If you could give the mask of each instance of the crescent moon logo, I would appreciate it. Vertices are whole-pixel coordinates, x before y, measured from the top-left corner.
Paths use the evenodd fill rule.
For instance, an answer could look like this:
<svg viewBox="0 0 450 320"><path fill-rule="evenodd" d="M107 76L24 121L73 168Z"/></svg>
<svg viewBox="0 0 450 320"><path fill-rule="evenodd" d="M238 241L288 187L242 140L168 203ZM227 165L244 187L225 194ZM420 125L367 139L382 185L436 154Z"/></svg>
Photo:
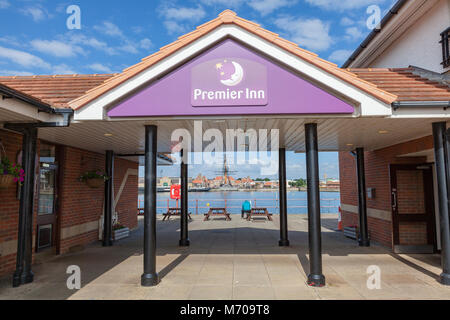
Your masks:
<svg viewBox="0 0 450 320"><path fill-rule="evenodd" d="M217 64L217 69L222 72L220 73L221 77L221 83L224 85L231 87L239 85L242 81L244 77L244 71L242 67L238 62L232 61L231 63L226 60L222 63Z"/></svg>

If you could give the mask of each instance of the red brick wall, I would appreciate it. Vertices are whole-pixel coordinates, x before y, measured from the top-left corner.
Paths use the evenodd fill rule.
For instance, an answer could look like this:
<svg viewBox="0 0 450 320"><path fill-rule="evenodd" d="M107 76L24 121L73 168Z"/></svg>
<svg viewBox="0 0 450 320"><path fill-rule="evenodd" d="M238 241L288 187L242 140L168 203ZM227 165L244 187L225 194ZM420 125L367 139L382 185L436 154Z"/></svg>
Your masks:
<svg viewBox="0 0 450 320"><path fill-rule="evenodd" d="M0 243L2 243L17 240L18 232L19 202L16 197L17 187L11 187L6 190L0 190ZM0 139L5 149L7 156L10 160L16 159L18 153L21 149L22 135L10 133L6 131L0 130ZM3 274L12 270L14 270L15 264L15 254L4 255L4 253L0 251L0 274Z"/></svg>
<svg viewBox="0 0 450 320"><path fill-rule="evenodd" d="M138 190L138 175L133 174L128 176L125 186L120 196L119 201L115 209L118 214L118 219L121 224L126 226L131 229L135 229L137 225ZM116 199L123 181L128 169L136 170L138 173L138 164L122 159L115 159L115 172L114 187Z"/></svg>
<svg viewBox="0 0 450 320"><path fill-rule="evenodd" d="M91 189L78 180L79 176L86 171L97 170L104 170L104 155L69 147L62 146L61 173L62 185L59 186L61 199L60 216L60 224L62 229L91 222L98 222L102 214L104 188ZM16 187L6 190L0 190L0 244L17 240L19 203L16 197ZM130 174L116 209L119 214L119 221L124 225L132 229L137 227L137 222L138 176ZM97 229L60 240L60 253L64 253L74 246L85 245L97 241L99 237ZM6 131L0 130L0 138L10 159L16 159L17 153L21 150L22 136L18 134L10 133ZM116 195L128 169L138 172L138 164L133 162L121 159L115 159L115 173L114 186ZM0 251L0 276L13 272L15 268L16 254L3 255ZM33 231L36 231L36 213L35 211Z"/></svg>
<svg viewBox="0 0 450 320"><path fill-rule="evenodd" d="M431 149L433 148L433 141L431 136L414 140L379 150L369 152L365 152L366 188L376 188L376 195L375 199L367 199L367 207L385 211L391 211L391 201L389 164L408 164L423 163L427 160L422 157L397 157L400 155ZM339 160L341 183L341 203L354 206L358 206L358 196L356 166L356 159L348 152L340 152L339 156ZM392 247L392 222L376 218L369 217L368 222L369 232L372 239L384 245ZM347 226L358 225L358 215L352 212L343 211L342 215L343 227Z"/></svg>
<svg viewBox="0 0 450 320"><path fill-rule="evenodd" d="M104 199L104 188L94 189L89 188L85 183L78 180L81 174L87 171L104 170L105 159L104 155L69 147L65 147L64 158L64 179L62 193L61 227L65 228L90 222L99 221L102 214ZM120 223L132 229L137 226L137 209L138 189L137 176L129 176L126 185L115 211L119 213L119 219ZM98 229L83 234L61 240L61 253L67 252L71 247L88 244L99 239ZM115 194L117 194L123 179L128 169L138 170L138 164L133 162L121 159L115 159L115 173L114 186Z"/></svg>
<svg viewBox="0 0 450 320"><path fill-rule="evenodd" d="M79 181L79 177L86 171L104 170L104 157L103 155L68 147L64 147L62 163L62 167L63 183L60 190L61 202L60 221L62 229L77 225L79 225L94 221L99 221L102 212L104 195L104 188L94 189L89 188L84 182ZM65 239L61 239L60 244L60 253L65 253L72 247L79 245L85 245L94 241L98 240L98 230Z"/></svg>

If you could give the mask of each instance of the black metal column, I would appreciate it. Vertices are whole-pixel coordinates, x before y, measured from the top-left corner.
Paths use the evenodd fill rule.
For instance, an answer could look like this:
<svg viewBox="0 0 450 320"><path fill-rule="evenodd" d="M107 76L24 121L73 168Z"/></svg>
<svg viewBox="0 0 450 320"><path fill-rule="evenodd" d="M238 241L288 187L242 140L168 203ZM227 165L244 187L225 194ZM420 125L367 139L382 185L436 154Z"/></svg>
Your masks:
<svg viewBox="0 0 450 320"><path fill-rule="evenodd" d="M143 287L156 286L159 282L159 278L156 269L156 223L157 193L156 183L157 175L157 127L153 125L145 126L145 190L144 201L145 205L144 214L144 272L141 278L141 283Z"/></svg>
<svg viewBox="0 0 450 320"><path fill-rule="evenodd" d="M435 161L438 189L440 218L441 238L441 256L443 273L440 276L441 283L445 285L450 285L450 235L449 212L449 202L450 192L448 183L450 183L448 170L450 169L449 162L450 142L445 138L446 128L446 122L441 122L439 123L433 123L434 148L435 154Z"/></svg>
<svg viewBox="0 0 450 320"><path fill-rule="evenodd" d="M13 278L13 287L17 287L24 284L33 282L34 276L31 266L32 264L33 238L33 220L34 198L36 152L37 138L37 128L30 128L21 129L23 135L22 158L22 166L25 172L25 179L21 191L19 215L18 246L16 261L16 269Z"/></svg>
<svg viewBox="0 0 450 320"><path fill-rule="evenodd" d="M358 201L359 223L359 237L358 242L360 247L370 247L370 241L368 233L367 205L367 193L366 188L365 169L364 148L357 148L356 150L357 160L357 168L358 190Z"/></svg>
<svg viewBox="0 0 450 320"><path fill-rule="evenodd" d="M109 247L113 245L112 228L112 221L114 206L113 194L114 174L114 151L107 151L105 161L105 168L106 174L109 178L105 183L105 195L104 218L103 247Z"/></svg>
<svg viewBox="0 0 450 320"><path fill-rule="evenodd" d="M187 158L188 154L183 151L181 153L181 195L181 213L180 238L179 245L183 247L187 247L190 245L190 241L188 237L188 213L189 209L188 204L188 167Z"/></svg>
<svg viewBox="0 0 450 320"><path fill-rule="evenodd" d="M288 238L288 228L287 205L287 188L286 183L287 185L286 176L286 149L282 148L279 151L279 188L280 210L280 237L279 246L286 247L290 245Z"/></svg>
<svg viewBox="0 0 450 320"><path fill-rule="evenodd" d="M308 285L317 287L321 287L325 285L325 278L322 272L322 255L321 232L321 220L320 197L319 172L319 164L317 124L305 124L306 144L307 179L308 201L309 252L310 268L310 273L308 276Z"/></svg>

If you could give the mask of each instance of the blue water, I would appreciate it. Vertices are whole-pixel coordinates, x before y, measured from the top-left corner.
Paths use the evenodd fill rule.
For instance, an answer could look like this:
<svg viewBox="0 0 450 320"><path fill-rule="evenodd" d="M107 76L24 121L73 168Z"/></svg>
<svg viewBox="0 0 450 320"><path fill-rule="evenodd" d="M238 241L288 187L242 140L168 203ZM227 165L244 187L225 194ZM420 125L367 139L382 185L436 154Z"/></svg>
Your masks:
<svg viewBox="0 0 450 320"><path fill-rule="evenodd" d="M209 209L209 207L226 207L228 211L233 214L241 214L242 203L246 200L252 201L253 207L260 207L267 208L271 214L279 214L279 196L277 191L271 192L260 192L257 191L253 192L189 192L189 209L192 214L205 214ZM287 194L288 202L288 214L307 214L307 193L302 191L292 191ZM321 213L338 213L338 209L340 205L340 193L336 192L321 192ZM166 212L168 207L177 207L176 200L170 200L169 193L158 193L157 198L157 213L161 214ZM140 207L144 207L143 194L139 194ZM182 206L180 201L179 206Z"/></svg>

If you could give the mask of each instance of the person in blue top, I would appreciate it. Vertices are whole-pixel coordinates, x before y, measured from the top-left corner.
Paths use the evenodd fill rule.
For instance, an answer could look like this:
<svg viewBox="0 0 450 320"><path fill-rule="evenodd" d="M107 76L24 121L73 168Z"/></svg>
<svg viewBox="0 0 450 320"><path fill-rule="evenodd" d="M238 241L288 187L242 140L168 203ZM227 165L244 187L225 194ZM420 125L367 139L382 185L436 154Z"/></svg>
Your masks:
<svg viewBox="0 0 450 320"><path fill-rule="evenodd" d="M246 200L243 204L242 207L242 214L241 216L243 219L245 214L250 214L252 209L252 205L251 201Z"/></svg>

